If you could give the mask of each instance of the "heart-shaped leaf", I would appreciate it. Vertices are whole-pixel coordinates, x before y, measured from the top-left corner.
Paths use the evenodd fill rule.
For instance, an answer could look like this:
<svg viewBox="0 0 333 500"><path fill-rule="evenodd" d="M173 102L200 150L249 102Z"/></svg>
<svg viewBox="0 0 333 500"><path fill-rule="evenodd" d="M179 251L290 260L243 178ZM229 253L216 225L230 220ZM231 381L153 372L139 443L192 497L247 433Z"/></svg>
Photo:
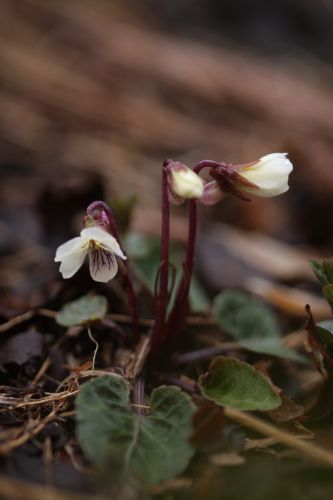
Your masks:
<svg viewBox="0 0 333 500"><path fill-rule="evenodd" d="M118 462L123 479L132 474L146 484L154 484L173 478L184 470L193 454L193 448L189 445L188 441L192 428L192 417L195 411L195 407L190 398L177 387L169 386L162 386L154 390L151 395L149 415L143 415L135 412L130 406L130 393L129 384L121 377L114 375L109 375L87 382L81 389L76 401L78 429L78 438L86 456L94 463L105 464L112 459Z"/></svg>
<svg viewBox="0 0 333 500"><path fill-rule="evenodd" d="M242 292L231 290L227 290L218 295L214 301L214 311L221 328L233 337L239 344L252 351L271 355L302 362L305 362L305 358L298 353L283 346L282 341L282 335L273 312L259 300Z"/></svg>
<svg viewBox="0 0 333 500"><path fill-rule="evenodd" d="M265 411L277 408L281 403L280 397L272 385L267 377L250 365L235 358L230 358L219 356L212 360L207 373L200 376L199 381L199 387L203 395L208 399L213 401L217 404L223 406L228 406L243 410L258 410Z"/></svg>
<svg viewBox="0 0 333 500"><path fill-rule="evenodd" d="M87 295L68 303L57 313L56 320L61 326L71 326L83 324L102 319L106 314L108 305L106 297L99 295Z"/></svg>

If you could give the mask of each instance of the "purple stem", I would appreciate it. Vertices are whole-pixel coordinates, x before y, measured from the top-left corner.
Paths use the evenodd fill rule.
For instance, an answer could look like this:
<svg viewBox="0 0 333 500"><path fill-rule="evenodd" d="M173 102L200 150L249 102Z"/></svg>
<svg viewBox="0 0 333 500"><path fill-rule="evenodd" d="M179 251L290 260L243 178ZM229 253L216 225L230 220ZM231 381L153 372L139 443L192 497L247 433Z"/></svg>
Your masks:
<svg viewBox="0 0 333 500"><path fill-rule="evenodd" d="M179 289L179 300L182 302L186 301L189 293L191 278L192 278L194 263L197 228L197 200L190 200L189 205L189 222L188 231L187 248L184 269ZM203 168L217 168L221 163L210 160L203 160L196 165L192 170L198 175Z"/></svg>
<svg viewBox="0 0 333 500"><path fill-rule="evenodd" d="M161 237L161 262L159 274L159 279L156 300L156 310L155 323L152 331L150 348L152 352L156 351L163 342L165 335L165 324L166 314L169 298L168 285L169 263L169 209L168 190L167 165L169 160L165 160L162 171L162 214Z"/></svg>
<svg viewBox="0 0 333 500"><path fill-rule="evenodd" d="M175 339L178 337L178 333L185 327L186 319L188 312L188 298L193 271L194 263L196 241L197 225L197 200L192 199L189 203L189 218L187 246L185 261L183 265L183 272L181 277L176 295L175 302L169 318L170 337ZM221 165L220 163L212 160L203 160L196 165L192 170L198 175L203 168L215 168Z"/></svg>
<svg viewBox="0 0 333 500"><path fill-rule="evenodd" d="M221 166L222 162L218 162L211 160L202 160L193 167L193 171L198 174L204 168L216 168L220 166Z"/></svg>
<svg viewBox="0 0 333 500"><path fill-rule="evenodd" d="M133 326L133 343L136 344L140 337L138 316L136 303L136 299L132 282L128 260L125 260L122 272L124 288L127 296L128 303L131 314ZM118 229L113 213L109 206L102 201L95 201L88 206L87 211L87 215L92 215L95 210L99 210L103 216L105 214L107 218L103 222L108 224L110 231L118 242L121 248L123 248L120 235Z"/></svg>

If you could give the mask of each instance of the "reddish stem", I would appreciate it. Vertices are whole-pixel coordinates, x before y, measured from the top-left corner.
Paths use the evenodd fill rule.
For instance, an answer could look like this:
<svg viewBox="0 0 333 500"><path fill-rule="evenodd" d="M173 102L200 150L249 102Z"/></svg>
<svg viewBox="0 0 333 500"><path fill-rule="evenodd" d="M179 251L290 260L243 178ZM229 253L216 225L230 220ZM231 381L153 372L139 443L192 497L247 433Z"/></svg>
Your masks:
<svg viewBox="0 0 333 500"><path fill-rule="evenodd" d="M168 188L167 167L169 160L165 160L162 171L162 213L161 236L161 262L159 276L158 288L156 299L156 310L155 323L152 331L150 348L152 352L156 351L163 342L165 335L165 325L166 315L169 298L168 284L169 266L169 211Z"/></svg>
<svg viewBox="0 0 333 500"><path fill-rule="evenodd" d="M122 269L123 284L127 298L128 304L131 314L133 326L133 342L135 345L138 341L140 336L136 299L132 282L131 274L128 260L125 260ZM112 211L107 204L102 201L95 201L88 206L87 210L87 214L93 216L94 211L100 211L102 215L107 217L101 222L107 223L109 227L108 228L118 242L121 248L123 248L121 239L115 219Z"/></svg>
<svg viewBox="0 0 333 500"><path fill-rule="evenodd" d="M202 160L193 167L193 171L198 174L204 168L216 168L220 166L221 166L222 162L218 162L211 160Z"/></svg>
<svg viewBox="0 0 333 500"><path fill-rule="evenodd" d="M196 240L197 228L197 200L189 200L189 217L188 234L186 255L183 274L180 284L179 291L183 290L182 294L179 294L179 298L182 302L186 300L189 292L191 279L192 277L194 264ZM192 170L198 175L203 168L217 168L221 163L210 160L203 160L196 165Z"/></svg>
<svg viewBox="0 0 333 500"><path fill-rule="evenodd" d="M171 343L179 337L179 332L184 329L189 308L188 303L188 299L194 264L197 228L197 200L189 200L189 219L187 245L186 256L183 265L183 272L179 283L173 308L170 314L168 325L170 334L168 339ZM221 165L220 163L212 160L203 160L196 165L192 170L198 175L203 168L215 168Z"/></svg>

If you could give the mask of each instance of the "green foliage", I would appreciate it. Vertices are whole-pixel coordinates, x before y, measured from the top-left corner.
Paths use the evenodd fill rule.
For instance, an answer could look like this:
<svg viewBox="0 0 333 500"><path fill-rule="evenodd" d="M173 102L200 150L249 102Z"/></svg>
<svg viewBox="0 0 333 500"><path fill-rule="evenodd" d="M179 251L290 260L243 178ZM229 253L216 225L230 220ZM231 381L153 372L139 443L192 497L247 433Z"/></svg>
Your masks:
<svg viewBox="0 0 333 500"><path fill-rule="evenodd" d="M130 233L126 240L126 247L130 256L134 261L139 271L147 282L152 292L153 291L156 278L160 264L160 244L159 239L152 237L148 237L134 233ZM193 275L190 290L190 302L192 311L197 312L207 312L210 308L210 302L208 297L198 280ZM170 261L179 262L184 258L181 252L174 248L171 248ZM180 269L176 270L176 287L180 277ZM172 307L173 301L173 296L170 302L170 307Z"/></svg>
<svg viewBox="0 0 333 500"><path fill-rule="evenodd" d="M325 349L332 355L333 355L333 320L327 320L321 322L316 325L318 335Z"/></svg>
<svg viewBox="0 0 333 500"><path fill-rule="evenodd" d="M199 381L199 387L203 395L208 399L213 401L218 405L234 407L240 410L258 410L265 411L277 408L281 403L281 399L267 377L250 365L235 358L227 358L222 356L218 356L212 360L208 372L200 376Z"/></svg>
<svg viewBox="0 0 333 500"><path fill-rule="evenodd" d="M311 260L310 265L316 276L319 281L323 286L333 284L333 261L331 260L325 260L321 261Z"/></svg>
<svg viewBox="0 0 333 500"><path fill-rule="evenodd" d="M322 290L325 297L331 308L332 310L333 308L333 285L329 284L329 285L324 286Z"/></svg>
<svg viewBox="0 0 333 500"><path fill-rule="evenodd" d="M214 304L214 310L221 327L227 331L236 340L240 340L258 338L280 338L280 331L274 315L262 302L242 292L231 290L220 293L215 299Z"/></svg>
<svg viewBox="0 0 333 500"><path fill-rule="evenodd" d="M63 326L71 326L89 323L103 318L106 314L108 305L105 297L98 295L87 295L68 303L58 312L56 319L57 323Z"/></svg>
<svg viewBox="0 0 333 500"><path fill-rule="evenodd" d="M93 462L103 466L112 461L116 461L118 465L120 474L125 481L128 476L138 477L144 484L150 485L173 478L185 469L194 451L188 443L188 439L192 429L192 418L195 408L190 398L177 387L169 386L161 386L153 391L150 400L150 412L148 416L136 413L131 409L129 397L130 393L129 384L121 377L114 375L107 375L84 384L76 400L78 432L78 438L86 456Z"/></svg>
<svg viewBox="0 0 333 500"><path fill-rule="evenodd" d="M321 283L323 293L332 310L333 310L333 260L326 260L320 261L310 260L310 265L320 283Z"/></svg>
<svg viewBox="0 0 333 500"><path fill-rule="evenodd" d="M221 293L215 298L213 310L221 328L235 339L239 344L252 351L277 356L283 358L304 362L304 358L298 353L283 346L282 341L282 336L274 314L271 310L260 301L242 292L234 290L229 290Z"/></svg>

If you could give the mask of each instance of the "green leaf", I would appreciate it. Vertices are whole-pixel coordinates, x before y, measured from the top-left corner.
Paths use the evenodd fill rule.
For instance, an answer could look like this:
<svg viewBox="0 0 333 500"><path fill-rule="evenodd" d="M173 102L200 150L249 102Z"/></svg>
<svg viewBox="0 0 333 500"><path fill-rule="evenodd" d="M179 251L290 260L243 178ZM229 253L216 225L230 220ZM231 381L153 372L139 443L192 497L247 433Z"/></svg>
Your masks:
<svg viewBox="0 0 333 500"><path fill-rule="evenodd" d="M233 290L228 290L218 295L214 301L214 310L221 327L229 333L236 340L240 340L256 338L280 338L280 331L274 315L262 302L242 292Z"/></svg>
<svg viewBox="0 0 333 500"><path fill-rule="evenodd" d="M198 384L203 396L221 406L229 406L242 410L255 411L253 410L267 411L277 408L281 403L280 397L272 385L267 377L250 365L235 358L227 358L222 356L218 356L212 360L208 372L200 376Z"/></svg>
<svg viewBox="0 0 333 500"><path fill-rule="evenodd" d="M257 339L247 339L240 342L242 346L250 351L274 356L295 361L302 363L308 363L307 359L296 351L292 350L288 348L283 345L280 338L269 338Z"/></svg>
<svg viewBox="0 0 333 500"><path fill-rule="evenodd" d="M316 325L318 335L325 349L331 354L333 354L333 320L325 320L327 321L322 321Z"/></svg>
<svg viewBox="0 0 333 500"><path fill-rule="evenodd" d="M324 286L326 285L333 284L333 261L331 260L325 260L321 261L311 260L310 265L320 283Z"/></svg>
<svg viewBox="0 0 333 500"><path fill-rule="evenodd" d="M87 295L68 303L58 312L56 319L57 323L63 326L70 326L83 324L102 319L106 314L108 305L107 300L104 296L96 295Z"/></svg>
<svg viewBox="0 0 333 500"><path fill-rule="evenodd" d="M286 348L282 343L282 335L273 312L259 300L242 292L234 290L227 290L218 295L215 299L213 309L220 327L230 335L244 347L252 351L276 356L301 362L306 362L305 358L296 352Z"/></svg>
<svg viewBox="0 0 333 500"><path fill-rule="evenodd" d="M193 275L191 280L189 296L190 304L191 311L197 313L206 313L211 310L211 305L210 300L204 289L195 275Z"/></svg>
<svg viewBox="0 0 333 500"><path fill-rule="evenodd" d="M185 469L194 451L188 442L192 427L192 417L195 411L195 407L190 398L177 387L169 386L162 386L152 391L150 402L150 412L148 416L135 413L130 407L130 393L129 384L121 377L114 375L110 375L95 379L83 385L76 400L78 429L78 438L86 456L93 462L102 465L115 458L120 466L120 471L125 480L129 473L138 477L146 484L155 484L175 477Z"/></svg>
<svg viewBox="0 0 333 500"><path fill-rule="evenodd" d="M333 285L331 284L327 284L329 285L325 285L322 290L323 290L324 295L332 310L333 308Z"/></svg>

